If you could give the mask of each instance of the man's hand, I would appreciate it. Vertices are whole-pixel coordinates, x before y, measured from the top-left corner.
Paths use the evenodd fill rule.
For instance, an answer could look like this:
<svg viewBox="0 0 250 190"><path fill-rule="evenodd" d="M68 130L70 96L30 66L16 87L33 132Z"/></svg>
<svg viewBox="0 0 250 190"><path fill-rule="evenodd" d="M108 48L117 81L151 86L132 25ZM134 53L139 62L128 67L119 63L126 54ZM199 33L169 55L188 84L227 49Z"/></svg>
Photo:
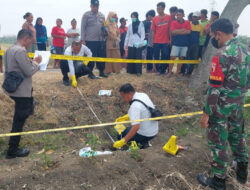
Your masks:
<svg viewBox="0 0 250 190"><path fill-rule="evenodd" d="M123 137L120 141L116 141L113 145L114 148L119 149L123 147L125 145L126 145L125 139Z"/></svg>
<svg viewBox="0 0 250 190"><path fill-rule="evenodd" d="M76 76L74 75L72 75L72 85L75 89L77 86Z"/></svg>
<svg viewBox="0 0 250 190"><path fill-rule="evenodd" d="M200 122L202 127L205 128L207 128L209 125L208 120L209 122L209 115L205 113L204 112Z"/></svg>
<svg viewBox="0 0 250 190"><path fill-rule="evenodd" d="M173 46L172 45L172 40L170 40L169 43L169 47Z"/></svg>
<svg viewBox="0 0 250 190"><path fill-rule="evenodd" d="M77 33L74 33L73 36L74 37L76 37L81 36Z"/></svg>
<svg viewBox="0 0 250 190"><path fill-rule="evenodd" d="M40 55L34 59L35 62L39 64L42 62L42 57Z"/></svg>

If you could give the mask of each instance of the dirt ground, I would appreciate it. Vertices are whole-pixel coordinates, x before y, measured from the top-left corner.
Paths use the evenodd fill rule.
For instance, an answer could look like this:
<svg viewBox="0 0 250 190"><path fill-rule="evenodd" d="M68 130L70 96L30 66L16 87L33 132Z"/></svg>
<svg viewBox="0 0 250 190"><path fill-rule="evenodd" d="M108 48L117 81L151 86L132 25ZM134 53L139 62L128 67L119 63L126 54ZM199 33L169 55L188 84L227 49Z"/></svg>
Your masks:
<svg viewBox="0 0 250 190"><path fill-rule="evenodd" d="M200 116L195 117L166 120L160 122L160 131L157 137L151 141L152 147L145 150L140 150L136 154L142 158L138 160L131 158L131 153L124 151L115 151L112 155L93 158L81 158L78 154L80 149L86 146L89 134L93 134L98 137L97 150L109 150L112 144L102 128L33 135L29 136L22 136L21 147L30 147L31 153L29 157L9 160L4 159L9 138L0 138L0 189L25 189L36 190L71 189L116 190L192 190L205 189L196 182L196 175L201 172L211 174L209 165L210 157L206 141L206 131L200 128L199 122ZM151 98L156 106L166 115L198 111L202 110L204 89L195 94L188 88L188 80L177 81L175 77L168 79L162 76L144 73L142 77L125 74L123 70L122 74L115 74L106 79L93 80L83 77L78 81L79 88L102 122L112 122L118 117L126 114L128 107L119 96L119 87L126 82L133 84L138 91L147 93ZM61 82L62 77L59 71L40 72L35 75L33 82L36 105L35 114L28 119L24 131L85 125L98 123L86 104L80 96L77 90L70 87L64 87ZM0 90L0 133L8 133L11 128L13 113L13 101ZM181 151L175 156L168 155L161 149L172 135L178 135L178 145L188 146L189 150ZM245 190L250 189L249 181L244 187L236 182L234 173L229 166L227 184L229 190ZM112 97L98 96L98 90L112 90ZM250 132L250 112L249 107L246 111L246 128ZM106 128L115 139L115 133L111 126ZM0 84L4 75L0 74ZM247 137L248 146L250 142L249 136Z"/></svg>

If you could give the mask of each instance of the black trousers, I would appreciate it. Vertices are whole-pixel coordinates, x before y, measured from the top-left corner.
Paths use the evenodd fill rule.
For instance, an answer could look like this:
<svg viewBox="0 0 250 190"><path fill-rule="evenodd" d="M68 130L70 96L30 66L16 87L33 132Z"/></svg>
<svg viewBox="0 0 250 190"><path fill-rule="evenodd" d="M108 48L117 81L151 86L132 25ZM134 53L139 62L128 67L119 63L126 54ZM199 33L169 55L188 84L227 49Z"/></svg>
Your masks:
<svg viewBox="0 0 250 190"><path fill-rule="evenodd" d="M142 48L128 47L128 59L142 59ZM127 73L133 74L137 74L138 73L142 74L142 64L140 63L128 63L127 66Z"/></svg>
<svg viewBox="0 0 250 190"><path fill-rule="evenodd" d="M190 45L188 48L187 55L186 59L187 57L187 60L198 60L199 58L199 48L200 48L199 44L195 44L197 45ZM191 75L194 69L194 64L183 64L181 69L181 73L184 74L186 74Z"/></svg>
<svg viewBox="0 0 250 190"><path fill-rule="evenodd" d="M202 58L203 56L203 47L205 46L200 46L199 49L199 58L203 59Z"/></svg>
<svg viewBox="0 0 250 190"><path fill-rule="evenodd" d="M147 48L147 52L146 59L148 60L152 60L153 58L153 48L148 46ZM147 64L147 71L153 71L153 64L149 64L151 63Z"/></svg>
<svg viewBox="0 0 250 190"><path fill-rule="evenodd" d="M79 78L86 75L93 75L92 71L87 67L80 61L74 61L74 65L76 78ZM68 74L69 70L68 61L66 60L61 60L60 65L61 71L63 76L63 80L69 80Z"/></svg>
<svg viewBox="0 0 250 190"><path fill-rule="evenodd" d="M37 43L38 50L41 51L46 51L46 43Z"/></svg>
<svg viewBox="0 0 250 190"><path fill-rule="evenodd" d="M23 127L26 120L29 116L33 114L34 110L34 104L33 97L28 98L22 97L11 97L15 102L15 111L14 115L12 128L11 133L20 132L24 131L23 130ZM9 140L9 151L14 151L18 148L21 138L21 136L11 136Z"/></svg>
<svg viewBox="0 0 250 190"><path fill-rule="evenodd" d="M106 43L105 41L101 42L103 41L86 41L86 45L91 51L93 55L91 56L96 57L101 57L105 58L106 56ZM96 63L96 66L100 73L103 73L105 68L105 62L93 62L89 62L88 66L91 70L92 71L93 71L95 64Z"/></svg>

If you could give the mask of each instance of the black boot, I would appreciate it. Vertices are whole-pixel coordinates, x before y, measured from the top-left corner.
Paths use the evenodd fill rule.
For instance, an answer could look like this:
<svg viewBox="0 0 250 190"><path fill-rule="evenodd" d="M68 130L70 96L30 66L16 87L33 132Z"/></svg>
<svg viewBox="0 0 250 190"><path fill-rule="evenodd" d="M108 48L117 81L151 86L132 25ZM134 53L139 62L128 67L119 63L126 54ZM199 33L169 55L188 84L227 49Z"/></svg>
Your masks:
<svg viewBox="0 0 250 190"><path fill-rule="evenodd" d="M152 146L149 141L145 141L147 142L143 142L139 143L141 144L141 147L139 148L144 149L146 149Z"/></svg>
<svg viewBox="0 0 250 190"><path fill-rule="evenodd" d="M136 77L141 77L143 75L140 73L135 74L138 76Z"/></svg>
<svg viewBox="0 0 250 190"><path fill-rule="evenodd" d="M10 149L8 151L6 155L6 159L10 159L18 157L24 157L28 156L30 152L29 149L21 149L17 148L16 150Z"/></svg>
<svg viewBox="0 0 250 190"><path fill-rule="evenodd" d="M248 162L237 162L236 171L235 169L237 176L237 181L243 184L245 184L247 182L248 172Z"/></svg>
<svg viewBox="0 0 250 190"><path fill-rule="evenodd" d="M69 78L67 77L63 77L63 83L65 86L69 86L70 85Z"/></svg>
<svg viewBox="0 0 250 190"><path fill-rule="evenodd" d="M88 78L93 79L97 79L97 78L93 73L91 74L90 75L89 73Z"/></svg>
<svg viewBox="0 0 250 190"><path fill-rule="evenodd" d="M100 75L98 76L106 78L109 76L103 73L105 72L100 72Z"/></svg>
<svg viewBox="0 0 250 190"><path fill-rule="evenodd" d="M203 174L198 174L197 179L199 183L206 187L208 186L213 189L216 190L226 190L226 188L225 179L221 179L215 176L216 177L210 178L207 177Z"/></svg>

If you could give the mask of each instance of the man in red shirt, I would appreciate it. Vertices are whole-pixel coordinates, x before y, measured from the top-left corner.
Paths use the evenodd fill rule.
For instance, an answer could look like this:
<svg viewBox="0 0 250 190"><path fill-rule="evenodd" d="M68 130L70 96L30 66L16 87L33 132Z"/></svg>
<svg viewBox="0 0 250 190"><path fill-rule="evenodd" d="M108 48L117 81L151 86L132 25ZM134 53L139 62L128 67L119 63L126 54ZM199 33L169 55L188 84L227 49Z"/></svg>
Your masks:
<svg viewBox="0 0 250 190"><path fill-rule="evenodd" d="M64 41L66 37L66 36L65 32L63 28L61 28L62 22L62 20L61 19L57 19L56 21L56 25L58 26L53 27L51 34L53 38L54 54L57 54L62 55L64 52ZM60 60L55 60L54 64L54 68L58 68L60 63Z"/></svg>
<svg viewBox="0 0 250 190"><path fill-rule="evenodd" d="M176 20L176 17L178 9L176 6L174 6L169 9L169 10L171 18L171 22L172 21Z"/></svg>
<svg viewBox="0 0 250 190"><path fill-rule="evenodd" d="M128 29L128 27L126 27L126 21L128 21L124 18L121 18L120 20L121 26L119 27L120 35L120 49L121 57L124 58L125 51L124 48L124 44L126 36Z"/></svg>
<svg viewBox="0 0 250 190"><path fill-rule="evenodd" d="M178 9L177 16L177 20L173 21L171 24L172 43L171 58L173 60L175 60L177 56L180 60L186 59L185 58L187 53L189 42L189 35L191 32L191 26L189 21L183 19L184 17L184 10L182 9ZM169 67L169 71L168 76L169 78L172 74L173 64L170 64ZM177 69L177 75L180 74L182 64L178 64Z"/></svg>
<svg viewBox="0 0 250 190"><path fill-rule="evenodd" d="M151 25L153 42L154 52L154 59L156 60L160 60L160 55L161 53L161 58L162 60L166 60L170 58L168 57L169 53L170 33L171 17L170 16L164 13L165 7L165 3L163 2L161 2L157 4L157 8L158 16L155 16L153 20L152 21L152 27ZM165 74L168 64L156 64L156 70L161 74Z"/></svg>

